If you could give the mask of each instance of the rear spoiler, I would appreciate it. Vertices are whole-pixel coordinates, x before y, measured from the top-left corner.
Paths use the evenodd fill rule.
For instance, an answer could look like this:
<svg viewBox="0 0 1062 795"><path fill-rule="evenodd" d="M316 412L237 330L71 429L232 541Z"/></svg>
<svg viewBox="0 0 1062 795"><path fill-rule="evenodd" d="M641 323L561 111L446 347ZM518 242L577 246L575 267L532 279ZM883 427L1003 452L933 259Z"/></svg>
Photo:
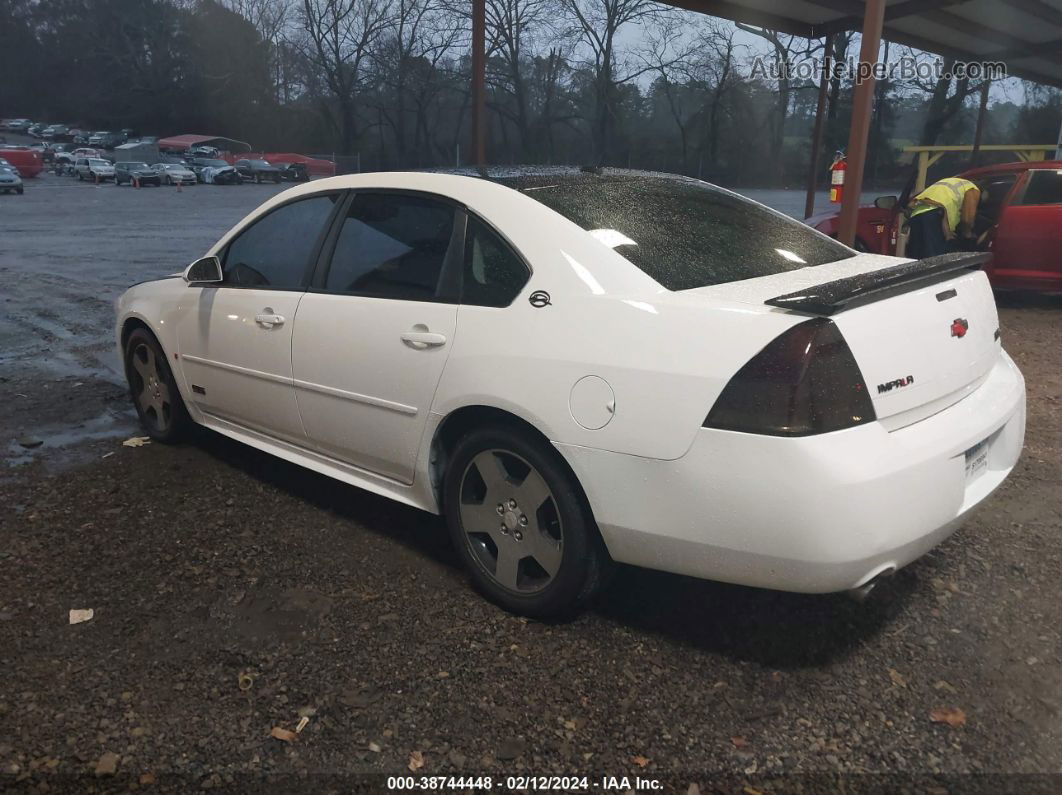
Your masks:
<svg viewBox="0 0 1062 795"><path fill-rule="evenodd" d="M767 299L764 304L814 315L831 315L856 305L875 302L897 294L911 291L942 280L952 273L965 270L978 270L991 260L993 254L981 252L959 252L935 256L828 282L799 291Z"/></svg>

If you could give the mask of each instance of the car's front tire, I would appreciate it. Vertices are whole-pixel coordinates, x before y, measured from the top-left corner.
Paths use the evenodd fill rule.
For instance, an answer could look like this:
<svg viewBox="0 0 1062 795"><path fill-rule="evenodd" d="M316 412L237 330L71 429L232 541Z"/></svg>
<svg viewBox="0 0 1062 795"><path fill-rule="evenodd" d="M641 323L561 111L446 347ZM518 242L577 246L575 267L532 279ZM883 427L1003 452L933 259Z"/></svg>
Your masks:
<svg viewBox="0 0 1062 795"><path fill-rule="evenodd" d="M155 337L144 328L137 328L129 335L125 348L125 368L131 396L139 419L146 432L153 440L164 443L171 443L179 440L190 428L191 422L164 352Z"/></svg>
<svg viewBox="0 0 1062 795"><path fill-rule="evenodd" d="M443 483L444 510L451 539L478 589L494 602L515 613L535 617L559 616L573 612L599 592L611 563L577 483L552 447L521 428L499 426L473 430L458 441L452 452Z"/></svg>

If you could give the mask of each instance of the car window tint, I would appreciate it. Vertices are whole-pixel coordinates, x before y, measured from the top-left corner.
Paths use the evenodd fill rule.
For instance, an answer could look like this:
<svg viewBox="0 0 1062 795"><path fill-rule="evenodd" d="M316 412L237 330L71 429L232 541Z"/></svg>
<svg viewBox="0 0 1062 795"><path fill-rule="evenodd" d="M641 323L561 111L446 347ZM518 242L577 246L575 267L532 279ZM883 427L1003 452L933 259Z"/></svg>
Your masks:
<svg viewBox="0 0 1062 795"><path fill-rule="evenodd" d="M354 197L338 238L325 284L327 291L406 300L429 300L435 297L440 276L452 234L454 209L444 204L424 197L395 194L359 193Z"/></svg>
<svg viewBox="0 0 1062 795"><path fill-rule="evenodd" d="M737 195L696 180L680 177L607 175L573 177L499 178L582 227L669 290L683 290L742 280L815 266L855 256L854 251L797 221Z"/></svg>
<svg viewBox="0 0 1062 795"><path fill-rule="evenodd" d="M462 284L462 303L485 306L502 307L509 305L526 283L530 274L524 263L510 247L494 232L481 221L474 218L469 218L466 234Z"/></svg>
<svg viewBox="0 0 1062 795"><path fill-rule="evenodd" d="M1062 170L1046 169L1040 169L1032 172L1027 186L1019 204L1026 205L1033 205L1056 204L1062 203Z"/></svg>
<svg viewBox="0 0 1062 795"><path fill-rule="evenodd" d="M269 213L242 232L228 246L223 267L225 283L234 286L291 289L300 288L324 225L332 210L337 195L328 195L308 198L285 205Z"/></svg>

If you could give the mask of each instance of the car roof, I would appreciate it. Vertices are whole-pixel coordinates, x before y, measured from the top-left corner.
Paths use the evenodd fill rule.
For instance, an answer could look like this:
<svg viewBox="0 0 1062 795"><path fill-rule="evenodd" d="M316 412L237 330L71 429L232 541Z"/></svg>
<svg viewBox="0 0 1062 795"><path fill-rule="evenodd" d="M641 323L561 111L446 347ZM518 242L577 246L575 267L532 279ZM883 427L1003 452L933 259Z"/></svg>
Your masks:
<svg viewBox="0 0 1062 795"><path fill-rule="evenodd" d="M1015 162L984 166L964 171L959 175L965 178L971 178L1008 173L1019 173L1024 171L1041 169L1062 170L1062 160L1041 160L1043 161Z"/></svg>

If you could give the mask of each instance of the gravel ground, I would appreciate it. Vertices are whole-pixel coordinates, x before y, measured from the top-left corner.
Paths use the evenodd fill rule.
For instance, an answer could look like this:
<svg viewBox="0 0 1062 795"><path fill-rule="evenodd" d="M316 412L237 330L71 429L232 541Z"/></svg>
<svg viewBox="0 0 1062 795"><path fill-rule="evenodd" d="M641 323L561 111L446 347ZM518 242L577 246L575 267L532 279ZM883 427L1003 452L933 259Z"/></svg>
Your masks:
<svg viewBox="0 0 1062 795"><path fill-rule="evenodd" d="M651 778L669 792L913 791L928 792L1062 791L1062 488L1062 300L1001 298L1004 341L1029 381L1029 420L1025 454L1011 478L975 519L940 548L885 583L861 606L839 596L794 596L624 568L598 607L565 624L517 619L484 602L469 589L438 519L310 473L208 432L182 447L120 445L135 429L112 350L111 301L128 283L180 269L275 188L198 186L185 191L84 186L47 176L28 183L24 197L0 196L0 453L0 669L0 788L45 790L387 791L382 774L491 776L498 792L509 775L574 774L591 776L589 791L627 791L602 776ZM291 743L269 736L274 726L293 731L304 715L309 721ZM68 612L93 608L93 619L70 626Z"/></svg>

